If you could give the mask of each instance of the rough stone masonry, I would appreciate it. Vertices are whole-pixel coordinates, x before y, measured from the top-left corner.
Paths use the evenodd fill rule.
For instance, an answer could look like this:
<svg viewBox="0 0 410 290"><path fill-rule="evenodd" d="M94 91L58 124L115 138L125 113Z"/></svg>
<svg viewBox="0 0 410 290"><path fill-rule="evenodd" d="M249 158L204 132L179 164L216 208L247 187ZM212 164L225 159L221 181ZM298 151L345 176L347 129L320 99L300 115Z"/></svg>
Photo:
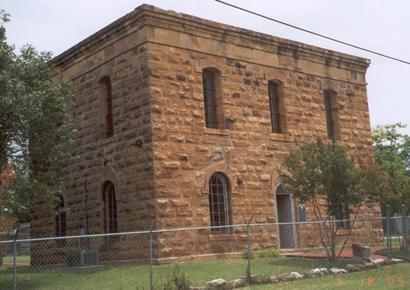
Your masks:
<svg viewBox="0 0 410 290"><path fill-rule="evenodd" d="M327 138L327 123L323 91L330 90L336 94L337 120L336 143L345 147L362 162L373 162L365 75L369 60L169 11L165 11L148 5L142 5L55 58L53 64L58 79L71 81L75 97L73 109L76 127L74 160L67 170L67 189L63 194L66 209L66 235L76 235L85 229L87 233L121 232L148 229L152 223L157 229L244 223L252 214L259 223L280 221L279 197L276 192L279 181L277 172L282 158L297 143L314 141L318 137ZM246 234L242 230L213 233L208 230L155 235L155 246L158 259L244 250ZM315 229L293 229L290 237L280 237L280 230L272 228L254 232L253 247L281 246L280 240L288 239L293 248L318 244ZM218 121L222 117L223 126L206 126L206 105L204 101L204 71L207 67L218 72L215 85ZM56 235L56 217L40 211L33 214L32 237ZM210 194L214 187L209 182L216 172L226 180L224 212L213 215ZM281 84L280 109L281 132L273 133L269 86L271 80ZM118 259L138 256L136 246L111 240ZM378 239L381 235L381 227L360 229L354 239ZM288 198L289 218L298 222L298 201ZM64 254L62 250L51 245L47 256L50 260ZM108 181L112 187L111 200L107 202L104 191ZM380 214L379 208L363 208L362 214ZM107 134L105 128L107 120L112 120L112 134ZM104 254L106 239L94 245ZM312 211L306 206L306 220L314 219ZM104 78L109 78L110 84L101 85ZM55 256L49 253L55 248Z"/></svg>

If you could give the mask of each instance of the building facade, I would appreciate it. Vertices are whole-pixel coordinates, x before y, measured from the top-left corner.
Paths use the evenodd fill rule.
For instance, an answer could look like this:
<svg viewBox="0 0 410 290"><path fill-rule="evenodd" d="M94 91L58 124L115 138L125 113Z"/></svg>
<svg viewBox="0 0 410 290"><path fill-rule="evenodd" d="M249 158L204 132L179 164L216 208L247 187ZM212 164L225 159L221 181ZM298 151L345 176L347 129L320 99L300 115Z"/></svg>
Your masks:
<svg viewBox="0 0 410 290"><path fill-rule="evenodd" d="M311 143L319 137L334 140L362 162L372 162L372 148L365 76L369 60L304 44L148 6L143 5L55 58L56 78L70 81L75 95L73 110L77 128L75 139L75 159L67 170L67 189L62 198L67 211L56 218L39 212L33 215L32 236L76 235L83 231L90 233L119 232L148 229L152 223L157 229L242 224L255 213L254 221L260 223L282 221L314 220L310 206L301 209L291 195L281 192L278 176L281 160L296 143ZM182 233L156 236L157 257L185 256L219 252L244 236L225 229L214 230L196 234ZM259 232L256 246L300 247L316 242L309 232L292 231L290 235L275 229ZM362 231L376 239L382 234L380 229ZM362 214L380 214L379 208L364 208Z"/></svg>

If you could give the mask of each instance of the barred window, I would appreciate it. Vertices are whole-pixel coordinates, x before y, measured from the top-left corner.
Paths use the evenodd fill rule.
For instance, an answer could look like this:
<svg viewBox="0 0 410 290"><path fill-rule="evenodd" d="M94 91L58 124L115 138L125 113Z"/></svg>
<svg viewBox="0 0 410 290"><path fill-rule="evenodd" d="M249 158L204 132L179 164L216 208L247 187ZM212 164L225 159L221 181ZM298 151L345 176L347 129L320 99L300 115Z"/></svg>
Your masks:
<svg viewBox="0 0 410 290"><path fill-rule="evenodd" d="M335 91L331 90L325 90L324 93L324 104L326 117L327 129L327 135L329 139L339 139L339 116L337 100L337 94Z"/></svg>
<svg viewBox="0 0 410 290"><path fill-rule="evenodd" d="M342 203L344 204L339 204L336 206L335 218L337 221L337 227L343 229L349 229L351 228L350 217L350 212L349 205L346 203Z"/></svg>
<svg viewBox="0 0 410 290"><path fill-rule="evenodd" d="M63 195L59 195L57 198L57 202L56 209L57 212L55 218L55 222L56 226L55 231L56 231L55 236L60 237L66 236L66 213L65 208L64 199ZM64 239L58 239L57 242L57 246L62 247L66 246L66 240Z"/></svg>
<svg viewBox="0 0 410 290"><path fill-rule="evenodd" d="M218 69L212 68L205 68L202 73L203 81L204 106L205 108L205 123L207 128L218 128L222 129L225 127L224 122L223 106L222 97L220 91L220 73Z"/></svg>
<svg viewBox="0 0 410 290"><path fill-rule="evenodd" d="M112 99L112 95L111 82L109 77L107 76L106 76L100 79L100 95L101 101L102 117L102 122L104 130L105 136L109 137L113 136L113 114Z"/></svg>
<svg viewBox="0 0 410 290"><path fill-rule="evenodd" d="M108 233L113 233L117 232L117 209L115 191L114 185L111 181L106 181L104 184L103 189L104 211L104 224L105 232Z"/></svg>
<svg viewBox="0 0 410 290"><path fill-rule="evenodd" d="M306 210L305 205L301 204L299 204L298 207L299 222L305 222L307 221L306 214Z"/></svg>
<svg viewBox="0 0 410 290"><path fill-rule="evenodd" d="M271 117L272 132L277 133L284 133L284 113L282 96L282 92L283 86L281 81L275 80L271 80L268 84L269 101Z"/></svg>
<svg viewBox="0 0 410 290"><path fill-rule="evenodd" d="M228 178L223 174L218 172L218 173L213 174L209 181L209 200L210 214L211 226L226 226L231 224L230 211L230 188ZM228 234L231 232L229 227L224 228L218 228L212 229L212 234Z"/></svg>

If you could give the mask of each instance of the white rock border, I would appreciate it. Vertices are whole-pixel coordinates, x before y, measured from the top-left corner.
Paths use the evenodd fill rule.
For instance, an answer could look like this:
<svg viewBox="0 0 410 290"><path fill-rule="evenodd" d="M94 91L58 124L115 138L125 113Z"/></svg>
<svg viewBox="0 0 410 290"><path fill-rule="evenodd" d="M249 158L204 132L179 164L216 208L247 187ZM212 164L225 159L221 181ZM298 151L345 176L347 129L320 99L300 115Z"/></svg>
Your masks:
<svg viewBox="0 0 410 290"><path fill-rule="evenodd" d="M277 276L264 277L260 277L253 275L249 282L245 278L241 278L230 281L226 281L222 278L215 279L206 283L206 287L190 287L191 290L204 290L227 289L235 289L245 287L248 285L263 284L273 284L311 278L320 276L331 275L339 275L351 272L355 272L367 270L393 264L405 262L405 260L399 259L392 259L390 264L383 259L374 258L370 258L363 262L365 263L348 264L344 267L318 268L313 268L310 272L306 273L293 272L289 273L282 273Z"/></svg>

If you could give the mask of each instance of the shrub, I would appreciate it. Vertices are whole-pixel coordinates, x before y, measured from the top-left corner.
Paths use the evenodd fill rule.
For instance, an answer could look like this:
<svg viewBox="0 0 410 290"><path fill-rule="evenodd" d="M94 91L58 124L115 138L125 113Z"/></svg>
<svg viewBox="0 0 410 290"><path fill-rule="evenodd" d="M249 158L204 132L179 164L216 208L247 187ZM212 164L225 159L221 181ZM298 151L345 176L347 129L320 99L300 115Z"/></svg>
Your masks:
<svg viewBox="0 0 410 290"><path fill-rule="evenodd" d="M162 286L161 289L166 290L189 290L190 284L191 284L187 277L185 273L184 273L180 270L179 266L176 266L168 278Z"/></svg>
<svg viewBox="0 0 410 290"><path fill-rule="evenodd" d="M265 249L264 249L257 251L256 256L262 258L275 258L280 257L280 250L275 248L267 248Z"/></svg>
<svg viewBox="0 0 410 290"><path fill-rule="evenodd" d="M252 250L250 250L246 249L243 253L243 259L253 259L254 256Z"/></svg>

